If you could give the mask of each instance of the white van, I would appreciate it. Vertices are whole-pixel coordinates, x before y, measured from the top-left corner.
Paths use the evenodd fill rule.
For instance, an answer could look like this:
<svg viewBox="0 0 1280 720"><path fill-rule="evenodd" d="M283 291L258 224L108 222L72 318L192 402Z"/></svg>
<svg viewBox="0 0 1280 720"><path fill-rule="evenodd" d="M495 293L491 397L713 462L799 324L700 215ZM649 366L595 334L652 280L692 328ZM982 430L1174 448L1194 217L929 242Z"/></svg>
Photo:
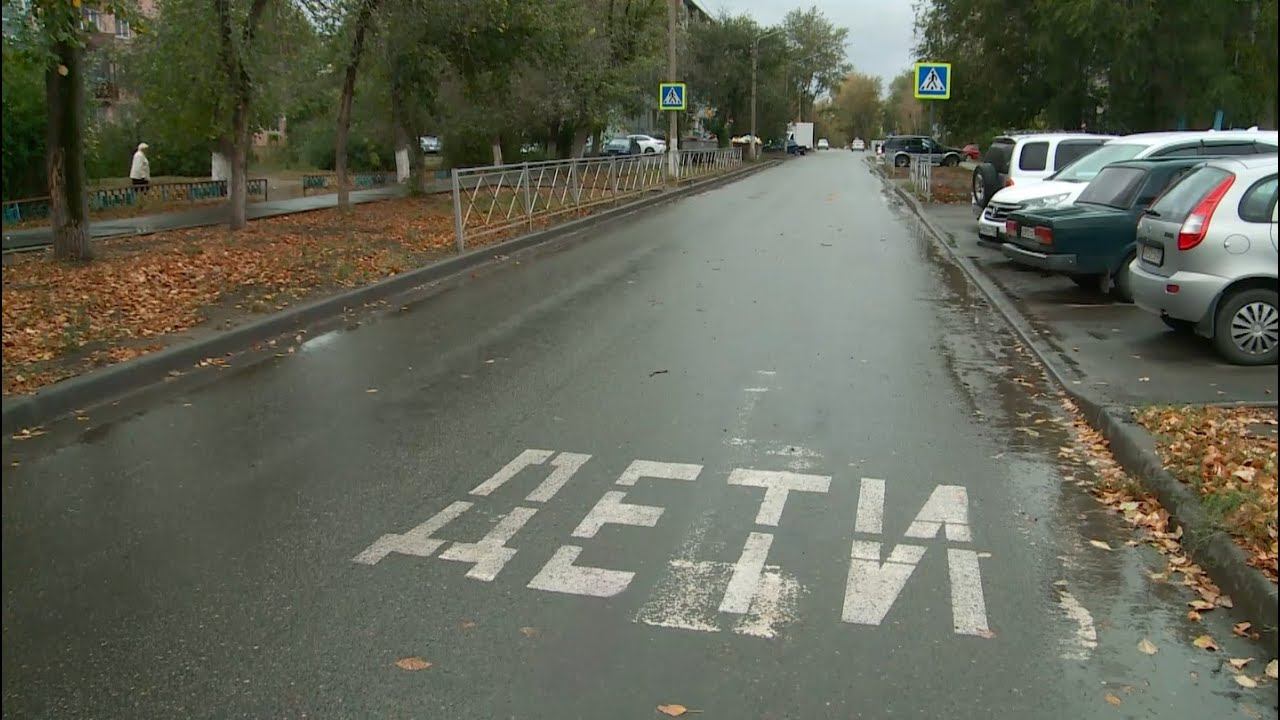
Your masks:
<svg viewBox="0 0 1280 720"><path fill-rule="evenodd" d="M1137 134L1116 138L1043 180L1033 184L1014 184L995 193L979 217L979 241L999 242L1007 217L1013 211L1072 204L1101 168L1111 163L1134 159L1195 156L1216 157L1276 153L1278 145L1277 131L1260 131L1255 128L1250 130L1161 132Z"/></svg>

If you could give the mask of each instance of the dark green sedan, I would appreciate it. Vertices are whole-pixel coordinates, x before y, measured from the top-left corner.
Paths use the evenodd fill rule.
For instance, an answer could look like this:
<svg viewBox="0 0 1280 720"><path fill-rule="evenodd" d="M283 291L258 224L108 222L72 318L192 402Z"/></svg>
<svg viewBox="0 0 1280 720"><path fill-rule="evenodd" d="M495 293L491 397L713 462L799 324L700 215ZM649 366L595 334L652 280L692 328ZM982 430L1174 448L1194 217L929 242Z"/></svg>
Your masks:
<svg viewBox="0 0 1280 720"><path fill-rule="evenodd" d="M1010 214L1006 224L1006 241L1001 247L1003 254L1015 263L1071 277L1081 287L1096 288L1105 293L1110 289L1119 300L1132 301L1129 279L1129 263L1135 258L1136 226L1143 213L1164 190L1205 160L1193 157L1138 160L1115 163L1101 169L1073 205Z"/></svg>

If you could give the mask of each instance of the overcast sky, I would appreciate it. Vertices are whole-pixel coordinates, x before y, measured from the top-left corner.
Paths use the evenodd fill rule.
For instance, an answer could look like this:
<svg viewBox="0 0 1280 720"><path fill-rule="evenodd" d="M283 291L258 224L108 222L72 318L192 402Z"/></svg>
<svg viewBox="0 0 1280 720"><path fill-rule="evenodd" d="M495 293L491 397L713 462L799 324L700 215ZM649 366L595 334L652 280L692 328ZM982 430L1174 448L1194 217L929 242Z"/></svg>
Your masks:
<svg viewBox="0 0 1280 720"><path fill-rule="evenodd" d="M850 45L846 50L849 60L857 71L881 76L886 87L891 78L910 66L913 61L912 52L914 15L912 0L828 0L819 3L807 0L699 0L700 4L714 15L725 9L734 14L748 13L762 25L778 25L790 10L797 7L806 8L814 4L836 25L848 28Z"/></svg>

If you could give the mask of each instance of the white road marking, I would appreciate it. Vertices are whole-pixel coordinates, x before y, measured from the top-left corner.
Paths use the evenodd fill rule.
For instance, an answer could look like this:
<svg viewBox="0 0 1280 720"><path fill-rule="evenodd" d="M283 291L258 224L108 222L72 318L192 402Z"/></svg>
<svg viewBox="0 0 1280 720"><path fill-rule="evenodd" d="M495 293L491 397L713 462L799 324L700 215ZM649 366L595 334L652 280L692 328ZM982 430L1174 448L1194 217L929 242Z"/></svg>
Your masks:
<svg viewBox="0 0 1280 720"><path fill-rule="evenodd" d="M775 638L781 627L795 621L800 596L804 589L793 576L780 572L777 566L766 566L765 571L762 575L748 613L744 615L734 628L734 633L764 638Z"/></svg>
<svg viewBox="0 0 1280 720"><path fill-rule="evenodd" d="M552 499L555 495L591 457L592 455L567 452L561 452L549 463L556 469L526 497L526 501L543 503Z"/></svg>
<svg viewBox="0 0 1280 720"><path fill-rule="evenodd" d="M761 375L766 376L775 376L777 373L773 370L757 370L756 372Z"/></svg>
<svg viewBox="0 0 1280 720"><path fill-rule="evenodd" d="M791 458L786 466L796 471L804 471L812 469L818 460L823 458L822 454L814 450L797 445L784 444L765 451L769 455Z"/></svg>
<svg viewBox="0 0 1280 720"><path fill-rule="evenodd" d="M625 590L635 575L631 572L573 565L575 561L582 551L582 547L566 545L558 548L554 555L528 584L529 588L553 592L600 597L611 597Z"/></svg>
<svg viewBox="0 0 1280 720"><path fill-rule="evenodd" d="M969 526L967 489L963 486L953 485L938 485L935 489L905 533L906 537L924 539L936 538L939 529L945 527L947 540L954 542L971 542L971 535Z"/></svg>
<svg viewBox="0 0 1280 720"><path fill-rule="evenodd" d="M741 555L734 567L733 573L719 608L721 612L740 614L746 613L750 609L752 600L760 584L761 575L773 538L772 534L751 532L748 536Z"/></svg>
<svg viewBox="0 0 1280 720"><path fill-rule="evenodd" d="M744 392L751 393L764 393L769 391L769 388L765 387L749 387L743 389Z"/></svg>
<svg viewBox="0 0 1280 720"><path fill-rule="evenodd" d="M473 563L474 565L465 575L470 578L487 582L492 581L505 565L516 553L517 549L505 547L506 543L521 529L536 512L534 508L516 507L494 526L482 539L475 543L455 543L439 555L439 559Z"/></svg>
<svg viewBox="0 0 1280 720"><path fill-rule="evenodd" d="M392 552L421 557L428 557L447 541L430 537L471 507L472 503L464 501L456 501L427 520L403 534L387 534L382 536L367 548L352 559L354 562L371 565L375 564Z"/></svg>
<svg viewBox="0 0 1280 720"><path fill-rule="evenodd" d="M674 559L668 562L668 571L658 583L652 596L642 605L635 618L639 622L652 626L713 633L721 630L717 623L715 602L732 567L729 563Z"/></svg>
<svg viewBox="0 0 1280 720"><path fill-rule="evenodd" d="M813 475L782 471L770 471L750 469L733 469L729 475L728 484L765 488L765 493L755 521L757 524L777 526L790 491L828 493L831 476Z"/></svg>
<svg viewBox="0 0 1280 720"><path fill-rule="evenodd" d="M631 463L617 480L616 484L626 486L634 486L640 478L652 478L691 481L695 481L699 475L703 466L698 464L672 463L641 460L636 460Z"/></svg>
<svg viewBox="0 0 1280 720"><path fill-rule="evenodd" d="M583 519L571 534L574 538L592 538L604 524L619 524L648 527L654 527L664 511L663 507L623 503L622 499L627 495L623 491L607 491Z"/></svg>
<svg viewBox="0 0 1280 720"><path fill-rule="evenodd" d="M881 542L854 540L851 551L851 559L841 620L848 623L880 625L925 552L925 546L896 545L884 563L880 562Z"/></svg>
<svg viewBox="0 0 1280 720"><path fill-rule="evenodd" d="M954 632L958 634L991 637L987 619L984 596L982 588L978 552L966 549L948 548L947 554L950 583Z"/></svg>
<svg viewBox="0 0 1280 720"><path fill-rule="evenodd" d="M553 455L554 451L535 449L526 449L492 476L470 491L471 495L487 496L507 482L522 470L530 466L543 464Z"/></svg>
<svg viewBox="0 0 1280 720"><path fill-rule="evenodd" d="M867 478L861 478L855 526L855 532L873 534L882 534L885 493L885 481L881 479Z"/></svg>
<svg viewBox="0 0 1280 720"><path fill-rule="evenodd" d="M1076 623L1075 642L1079 647L1061 653L1061 658L1083 660L1088 658L1091 653L1097 646L1097 632L1092 615L1072 594L1064 589L1059 589L1059 604L1069 619Z"/></svg>

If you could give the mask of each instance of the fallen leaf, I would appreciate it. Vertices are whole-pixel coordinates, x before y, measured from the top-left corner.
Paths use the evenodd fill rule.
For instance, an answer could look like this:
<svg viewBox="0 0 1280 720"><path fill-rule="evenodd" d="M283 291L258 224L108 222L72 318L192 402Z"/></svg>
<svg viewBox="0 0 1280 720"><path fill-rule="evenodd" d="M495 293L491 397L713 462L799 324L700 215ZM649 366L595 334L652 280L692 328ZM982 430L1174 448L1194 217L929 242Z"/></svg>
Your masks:
<svg viewBox="0 0 1280 720"><path fill-rule="evenodd" d="M684 715L689 712L688 708L682 705L676 704L666 704L657 706L657 711L665 715L672 717L679 717Z"/></svg>
<svg viewBox="0 0 1280 720"><path fill-rule="evenodd" d="M1276 659L1274 659L1268 663L1265 668L1265 675L1273 679L1277 679L1278 672L1280 672L1278 668L1278 663Z"/></svg>
<svg viewBox="0 0 1280 720"><path fill-rule="evenodd" d="M1216 607L1214 603L1203 600L1193 600L1188 602L1189 606L1198 611L1207 611L1212 610Z"/></svg>
<svg viewBox="0 0 1280 720"><path fill-rule="evenodd" d="M1248 637L1248 631L1253 625L1249 622L1240 622L1233 625L1232 632L1236 635L1242 637Z"/></svg>
<svg viewBox="0 0 1280 720"><path fill-rule="evenodd" d="M1237 684L1243 687L1252 689L1258 687L1258 683L1252 678L1246 675L1240 674L1234 676L1234 679Z"/></svg>
<svg viewBox="0 0 1280 720"><path fill-rule="evenodd" d="M1158 647L1152 643L1149 639L1144 638L1137 646L1139 651L1148 655L1155 655L1158 651Z"/></svg>
<svg viewBox="0 0 1280 720"><path fill-rule="evenodd" d="M1117 696L1111 693L1106 693L1105 698L1106 702L1114 706L1119 706L1122 704L1122 700Z"/></svg>
<svg viewBox="0 0 1280 720"><path fill-rule="evenodd" d="M461 623L461 629L471 629L477 627L477 622L470 620L466 620Z"/></svg>
<svg viewBox="0 0 1280 720"><path fill-rule="evenodd" d="M531 627L521 627L519 631L523 636L530 638L537 636L540 632L537 628Z"/></svg>
<svg viewBox="0 0 1280 720"><path fill-rule="evenodd" d="M1108 551L1113 551L1113 548L1107 543L1103 541L1099 540L1090 540L1089 544L1097 548Z"/></svg>
<svg viewBox="0 0 1280 720"><path fill-rule="evenodd" d="M395 665L401 669L407 671L417 671L424 670L431 667L432 663L425 661L422 657L412 656L402 658L396 661Z"/></svg>
<svg viewBox="0 0 1280 720"><path fill-rule="evenodd" d="M1187 614L1187 619L1193 622L1197 622L1201 621L1202 617L1199 611L1194 610L1190 610Z"/></svg>
<svg viewBox="0 0 1280 720"><path fill-rule="evenodd" d="M1204 635L1201 635L1193 640L1193 645L1201 649L1208 651L1216 651L1220 648L1216 643L1208 634Z"/></svg>
<svg viewBox="0 0 1280 720"><path fill-rule="evenodd" d="M379 392L377 388L370 388L366 390L366 394L367 393L371 394Z"/></svg>
<svg viewBox="0 0 1280 720"><path fill-rule="evenodd" d="M1226 661L1234 670L1238 671L1242 670L1245 666L1253 660L1253 658L1231 658Z"/></svg>

